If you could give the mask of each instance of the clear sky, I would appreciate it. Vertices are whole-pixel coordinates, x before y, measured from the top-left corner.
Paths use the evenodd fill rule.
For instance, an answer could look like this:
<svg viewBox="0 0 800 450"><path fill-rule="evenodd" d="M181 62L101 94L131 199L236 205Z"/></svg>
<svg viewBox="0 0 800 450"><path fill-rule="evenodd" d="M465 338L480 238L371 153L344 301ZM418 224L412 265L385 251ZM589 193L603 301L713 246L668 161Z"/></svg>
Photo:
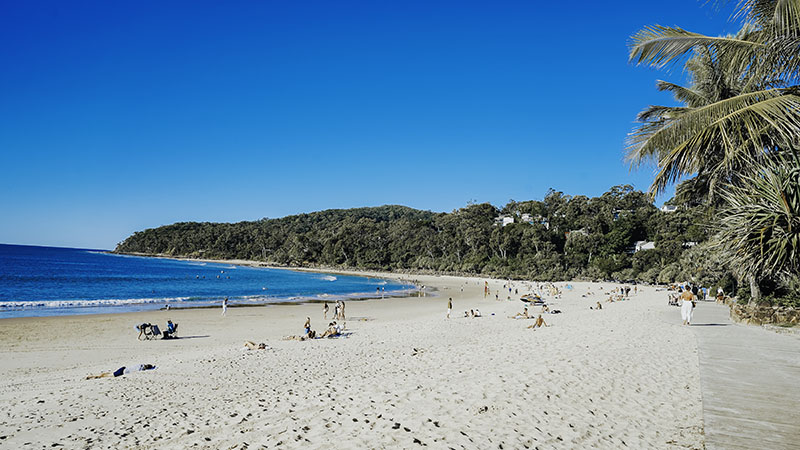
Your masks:
<svg viewBox="0 0 800 450"><path fill-rule="evenodd" d="M134 231L180 221L242 221L327 209L396 204L436 211L450 211L472 200L502 205L509 200L541 199L549 187L573 195L599 195L617 183L647 189L653 168L631 172L624 160L624 141L637 113L649 104L671 103L669 96L654 90L656 78L683 81L680 69L667 74L627 64L628 37L647 24L678 25L691 30L716 35L736 31L727 11L720 13L696 0L588 2L510 2L362 1L91 2L35 1L2 2L0 21L0 242L110 249Z"/></svg>

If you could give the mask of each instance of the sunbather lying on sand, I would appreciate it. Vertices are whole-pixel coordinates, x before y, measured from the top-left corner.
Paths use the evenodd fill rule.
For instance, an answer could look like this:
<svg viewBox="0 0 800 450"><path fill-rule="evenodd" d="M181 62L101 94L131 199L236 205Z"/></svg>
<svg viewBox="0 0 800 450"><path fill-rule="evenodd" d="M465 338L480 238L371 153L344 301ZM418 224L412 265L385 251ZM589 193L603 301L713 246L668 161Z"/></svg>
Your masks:
<svg viewBox="0 0 800 450"><path fill-rule="evenodd" d="M251 341L245 341L244 343L244 347L248 350L263 350L267 348L265 343L261 343L257 344Z"/></svg>
<svg viewBox="0 0 800 450"><path fill-rule="evenodd" d="M542 327L546 327L548 326L544 320L541 314L539 314L539 315L535 321L535 323L527 327L528 328L532 328L534 329Z"/></svg>
<svg viewBox="0 0 800 450"><path fill-rule="evenodd" d="M97 375L90 375L85 378L88 379L94 379L112 377L118 377L124 374L128 374L134 372L140 371L151 370L156 368L156 366L149 364L140 364L142 365L128 367L124 366L112 372L104 372Z"/></svg>
<svg viewBox="0 0 800 450"><path fill-rule="evenodd" d="M310 332L309 335L301 335L303 336L296 335L292 335L282 338L282 340L294 340L303 341L315 338L311 336Z"/></svg>

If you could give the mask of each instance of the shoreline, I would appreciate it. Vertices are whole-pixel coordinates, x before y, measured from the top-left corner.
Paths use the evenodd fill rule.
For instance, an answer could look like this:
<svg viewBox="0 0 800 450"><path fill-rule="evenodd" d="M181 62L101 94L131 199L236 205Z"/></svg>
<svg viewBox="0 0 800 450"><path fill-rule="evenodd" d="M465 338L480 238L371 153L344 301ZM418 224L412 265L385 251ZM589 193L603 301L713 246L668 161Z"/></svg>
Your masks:
<svg viewBox="0 0 800 450"><path fill-rule="evenodd" d="M381 297L376 296L373 292L353 292L341 294L331 294L331 299L317 298L281 298L276 301L265 301L257 303L229 303L228 308L256 308L265 306L315 304L340 300L357 302L375 299L403 298L415 296L420 291L413 281L399 276L391 272L351 271L331 269L331 270L322 269L271 265L251 260L232 260L202 259L131 253L115 253L111 251L102 252L113 255L125 255L139 257L208 263L299 272L358 277L370 279L375 278L407 284L408 287L388 293ZM134 302L124 305L111 305L107 304L86 306L40 307L33 307L5 308L3 312L24 311L51 310L55 314L29 315L24 315L16 317L0 317L0 322L11 319L16 319L46 317L67 317L140 313L149 311L166 310L162 305L166 303L170 305L169 310L211 309L220 308L220 305L203 302L194 306L189 302L180 302L170 303L169 299L157 302L150 301L138 303ZM113 312L106 311L111 308L128 308L138 306L143 308L139 309ZM427 288L426 295L435 296L435 289ZM77 310L80 312L57 313L66 309ZM102 308L104 312L93 312L92 308ZM151 304L151 308L143 306Z"/></svg>
<svg viewBox="0 0 800 450"><path fill-rule="evenodd" d="M369 269L350 269L338 267L328 267L322 266L314 267L289 266L253 260L197 258L132 252L128 253L122 252L107 251L106 253L118 255L125 255L152 258L202 262L221 264L232 264L260 268L282 269L302 272L323 273L335 275L343 275L360 276L402 279L406 276L411 277L427 276L432 277L451 277L497 279L492 276L472 273L463 273L411 271L403 271L399 272ZM575 280L589 282L605 282L612 283L611 281ZM511 281L529 281L519 278ZM554 281L558 282L570 282L568 281Z"/></svg>

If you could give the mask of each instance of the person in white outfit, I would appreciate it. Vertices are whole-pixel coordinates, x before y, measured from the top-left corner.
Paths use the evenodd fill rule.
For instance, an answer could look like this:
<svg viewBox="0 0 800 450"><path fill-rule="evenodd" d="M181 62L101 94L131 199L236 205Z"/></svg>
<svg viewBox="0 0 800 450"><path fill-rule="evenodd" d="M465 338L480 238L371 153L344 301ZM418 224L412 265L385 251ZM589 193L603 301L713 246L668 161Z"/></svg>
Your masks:
<svg viewBox="0 0 800 450"><path fill-rule="evenodd" d="M680 298L682 300L681 309L681 316L683 321L683 325L691 325L692 315L694 306L693 302L694 296L690 290L686 289L681 293Z"/></svg>
<svg viewBox="0 0 800 450"><path fill-rule="evenodd" d="M228 299L227 297L223 299L222 306L222 316L225 316L226 314L228 303Z"/></svg>

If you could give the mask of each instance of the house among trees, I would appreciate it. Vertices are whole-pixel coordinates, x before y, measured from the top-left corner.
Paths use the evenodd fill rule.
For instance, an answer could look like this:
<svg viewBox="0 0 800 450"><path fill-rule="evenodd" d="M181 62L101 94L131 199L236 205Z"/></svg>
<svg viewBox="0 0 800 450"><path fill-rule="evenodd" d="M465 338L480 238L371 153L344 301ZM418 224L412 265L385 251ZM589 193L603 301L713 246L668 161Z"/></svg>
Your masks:
<svg viewBox="0 0 800 450"><path fill-rule="evenodd" d="M572 230L572 231L565 232L565 236L567 239L571 236L575 236L579 235L586 236L589 234L585 228L581 228L583 229Z"/></svg>
<svg viewBox="0 0 800 450"><path fill-rule="evenodd" d="M678 209L678 207L677 206L669 205L663 205L660 209L660 211L667 213L672 213L677 211Z"/></svg>
<svg viewBox="0 0 800 450"><path fill-rule="evenodd" d="M651 250L655 249L655 242L649 241L636 241L634 244L634 249L633 253L636 253L643 250Z"/></svg>
<svg viewBox="0 0 800 450"><path fill-rule="evenodd" d="M632 210L630 210L616 209L612 212L614 221L618 220L622 217L623 217L627 214L633 213L636 211Z"/></svg>
<svg viewBox="0 0 800 450"><path fill-rule="evenodd" d="M495 225L500 225L504 227L509 224L513 224L515 221L513 216L509 215L502 215L495 218Z"/></svg>

